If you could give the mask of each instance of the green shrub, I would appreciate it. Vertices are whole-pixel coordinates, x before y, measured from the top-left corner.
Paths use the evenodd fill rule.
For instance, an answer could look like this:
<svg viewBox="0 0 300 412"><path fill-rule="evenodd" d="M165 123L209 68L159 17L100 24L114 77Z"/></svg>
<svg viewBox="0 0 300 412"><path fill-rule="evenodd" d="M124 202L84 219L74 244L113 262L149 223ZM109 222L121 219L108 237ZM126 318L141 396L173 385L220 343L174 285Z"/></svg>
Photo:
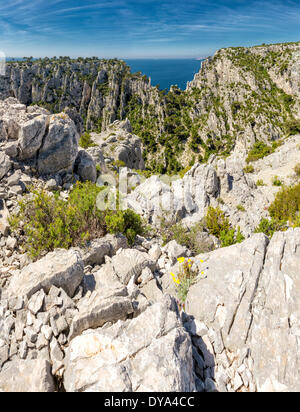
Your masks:
<svg viewBox="0 0 300 412"><path fill-rule="evenodd" d="M278 222L285 221L285 222L289 221L292 223L296 222L300 211L300 183L291 187L283 187L277 194L274 201L271 205L269 209L270 216Z"/></svg>
<svg viewBox="0 0 300 412"><path fill-rule="evenodd" d="M145 234L145 228L142 221L141 217L133 211L128 209L124 211L109 211L105 218L106 227L108 232L113 234L122 233L126 236L130 245L133 246L136 236Z"/></svg>
<svg viewBox="0 0 300 412"><path fill-rule="evenodd" d="M278 187L282 186L283 183L282 182L278 177L279 176L274 176L273 180L272 181L273 186L277 186Z"/></svg>
<svg viewBox="0 0 300 412"><path fill-rule="evenodd" d="M97 208L96 201L98 195L102 189L90 182L77 183L75 188L71 192L67 201L60 199L58 194L51 194L45 191L34 191L31 198L27 198L20 202L20 213L11 217L10 223L13 230L21 230L25 236L24 248L30 255L34 259L57 248L63 248L67 249L73 246L84 246L86 242L92 239L101 237L108 233L122 233L127 236L129 243L133 242L137 234L142 234L144 230L140 217L132 211L102 211Z"/></svg>
<svg viewBox="0 0 300 412"><path fill-rule="evenodd" d="M205 220L207 228L210 233L218 238L221 242L221 247L225 247L230 246L237 243L241 243L245 239L241 232L239 226L236 232L236 229L231 227L230 223L228 218L226 218L224 212L219 208L209 207Z"/></svg>
<svg viewBox="0 0 300 412"><path fill-rule="evenodd" d="M178 276L171 272L172 279L175 284L177 294L179 302L180 309L185 309L185 305L188 293L191 287L196 281L198 275L198 271L193 270L193 266L194 262L192 259L186 259L182 257L177 260L181 263L179 270ZM204 272L201 273L204 274Z"/></svg>
<svg viewBox="0 0 300 412"><path fill-rule="evenodd" d="M230 226L229 219L225 217L225 215L223 211L219 208L208 207L208 211L205 220L207 228L211 234L219 238L222 232L227 232L230 230Z"/></svg>
<svg viewBox="0 0 300 412"><path fill-rule="evenodd" d="M294 171L297 177L300 177L300 163L299 163L295 166Z"/></svg>
<svg viewBox="0 0 300 412"><path fill-rule="evenodd" d="M91 134L87 132L85 132L81 137L79 141L79 145L84 149L86 149L90 147L93 147L98 146L92 141L91 136Z"/></svg>
<svg viewBox="0 0 300 412"><path fill-rule="evenodd" d="M231 229L226 232L227 231L222 231L220 234L219 239L221 242L221 247L227 247L233 245L237 243L242 243L245 239L240 230L240 227L238 227L237 233L235 229Z"/></svg>
<svg viewBox="0 0 300 412"><path fill-rule="evenodd" d="M241 212L246 212L246 211L245 207L241 205L237 205L237 210Z"/></svg>
<svg viewBox="0 0 300 412"><path fill-rule="evenodd" d="M253 165L247 165L244 169L244 173L248 174L250 173L254 173L255 170Z"/></svg>
<svg viewBox="0 0 300 412"><path fill-rule="evenodd" d="M256 183L257 186L266 186L263 180L261 179L259 179Z"/></svg>
<svg viewBox="0 0 300 412"><path fill-rule="evenodd" d="M97 176L98 178L101 173L101 166L102 165L98 164L97 163L96 167Z"/></svg>
<svg viewBox="0 0 300 412"><path fill-rule="evenodd" d="M275 232L284 230L286 228L286 224L277 222L277 221L273 219L268 219L265 218L261 219L259 226L255 229L255 233L263 233L267 236L271 238Z"/></svg>
<svg viewBox="0 0 300 412"><path fill-rule="evenodd" d="M250 151L246 160L248 162L247 163L258 160L272 153L274 150L269 146L265 143L261 141L257 141L259 142L256 142Z"/></svg>

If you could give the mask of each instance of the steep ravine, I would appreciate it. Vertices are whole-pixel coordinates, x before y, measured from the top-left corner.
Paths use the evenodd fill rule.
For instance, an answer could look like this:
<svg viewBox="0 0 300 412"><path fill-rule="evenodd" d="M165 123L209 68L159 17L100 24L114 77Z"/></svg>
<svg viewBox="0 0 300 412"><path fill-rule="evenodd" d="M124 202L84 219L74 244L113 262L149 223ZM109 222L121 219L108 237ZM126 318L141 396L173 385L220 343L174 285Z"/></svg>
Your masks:
<svg viewBox="0 0 300 412"><path fill-rule="evenodd" d="M65 110L75 121L81 133L84 129L103 132L114 120L129 118L135 134L141 137L144 145L144 156L147 167L154 171L174 173L191 166L198 161L206 161L212 153L227 155L234 149L247 151L258 140L269 142L277 141L299 131L299 90L300 74L299 55L300 47L299 43L295 43L245 48L232 48L219 50L215 55L204 62L200 71L184 92L174 87L168 93L151 86L148 78L139 73L132 74L129 67L121 60L99 60L95 58L73 60L66 58L41 60L32 62L13 62L8 64L6 77L0 78L0 98L14 96L25 104L37 103L52 111L58 112Z"/></svg>

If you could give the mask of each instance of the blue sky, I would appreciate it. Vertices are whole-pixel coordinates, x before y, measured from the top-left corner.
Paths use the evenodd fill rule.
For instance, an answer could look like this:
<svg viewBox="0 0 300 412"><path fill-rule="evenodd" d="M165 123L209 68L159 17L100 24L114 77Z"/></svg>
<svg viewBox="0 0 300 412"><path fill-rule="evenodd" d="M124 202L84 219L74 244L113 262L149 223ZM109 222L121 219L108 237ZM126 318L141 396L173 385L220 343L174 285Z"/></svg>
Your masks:
<svg viewBox="0 0 300 412"><path fill-rule="evenodd" d="M209 55L219 48L233 46L245 46L275 42L300 41L300 1L278 0L213 0L94 0L0 0L0 49L8 56L20 57L29 56L39 57L56 55L113 57L126 58L173 58L200 57Z"/></svg>

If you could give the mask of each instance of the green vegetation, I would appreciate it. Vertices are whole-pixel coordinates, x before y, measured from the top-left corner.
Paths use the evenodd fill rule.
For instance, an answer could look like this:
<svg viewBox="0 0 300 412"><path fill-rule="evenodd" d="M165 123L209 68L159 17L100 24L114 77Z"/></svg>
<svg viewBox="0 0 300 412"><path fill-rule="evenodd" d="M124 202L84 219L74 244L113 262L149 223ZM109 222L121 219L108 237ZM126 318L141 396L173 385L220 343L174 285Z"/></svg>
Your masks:
<svg viewBox="0 0 300 412"><path fill-rule="evenodd" d="M272 182L273 186L277 186L278 187L283 185L282 181L280 180L278 176L274 176L274 179L273 177Z"/></svg>
<svg viewBox="0 0 300 412"><path fill-rule="evenodd" d="M286 132L288 136L295 135L300 133L300 122L297 120L293 120L288 122L287 121L286 128Z"/></svg>
<svg viewBox="0 0 300 412"><path fill-rule="evenodd" d="M236 243L240 243L245 239L241 232L239 227L236 229L231 226L228 218L226 218L224 213L221 209L209 207L206 217L200 222L196 224L190 229L185 228L181 223L177 223L177 224L170 222L163 218L161 220L161 226L160 230L164 243L165 244L173 240L182 245L185 246L196 255L208 252L214 249L214 247L211 240L200 236L201 233L205 232L215 236L221 241L221 247L226 247Z"/></svg>
<svg viewBox="0 0 300 412"><path fill-rule="evenodd" d="M241 212L246 212L246 211L245 207L241 205L237 205L237 210Z"/></svg>
<svg viewBox="0 0 300 412"><path fill-rule="evenodd" d="M131 210L120 211L120 210L113 211L109 210L103 211L97 209L96 200L98 195L102 189L89 182L84 183L78 183L71 193L67 202L59 198L59 194L50 194L45 191L34 191L33 196L20 202L20 213L14 216L10 219L10 223L12 230L21 231L25 236L24 247L25 251L29 253L32 258L36 259L48 252L52 251L56 248L63 248L67 249L73 246L84 246L86 242L92 239L101 237L108 233L122 233L127 237L130 244L133 243L137 234L143 234L145 229L140 217Z"/></svg>
<svg viewBox="0 0 300 412"><path fill-rule="evenodd" d="M133 246L136 236L145 234L146 230L143 224L140 216L133 211L128 209L124 211L108 212L105 217L106 228L108 232L113 234L122 233L128 238L129 245Z"/></svg>
<svg viewBox="0 0 300 412"><path fill-rule="evenodd" d="M261 186L266 186L266 185L262 179L258 179L260 180L257 180L256 184L258 187Z"/></svg>
<svg viewBox="0 0 300 412"><path fill-rule="evenodd" d="M254 173L255 170L253 165L247 165L244 169L244 173L250 174L248 173Z"/></svg>
<svg viewBox="0 0 300 412"><path fill-rule="evenodd" d="M120 160L115 160L117 161L113 161L112 164L112 165L118 168L121 168L126 167L126 163L124 161Z"/></svg>
<svg viewBox="0 0 300 412"><path fill-rule="evenodd" d="M269 73L272 68L280 75L290 68L293 52L297 50L297 44L291 44L278 51L271 49L266 53L257 53L254 49L240 47L220 50L205 66L204 70L213 70L215 65L225 58L230 60L239 73L239 83L234 79L218 81L212 86L205 73L199 76L197 86L183 91L174 86L170 91L148 86L150 80L140 73L132 73L126 63L116 59L100 60L95 57L74 59L64 56L34 60L27 58L20 62L8 63L26 67L37 66L37 73L33 80L37 87L42 87L45 72L51 89L51 80L56 80L56 73L60 73L61 82L51 95L51 103L36 102L42 106L53 112L61 111L66 104L76 109L82 116L84 122L90 130L100 132L108 118L120 119L129 118L134 133L141 137L145 149L143 153L147 168L151 173L184 174L185 170L197 162L206 162L214 154L226 157L230 154L236 140L242 136L248 128L257 136L265 135L270 143L257 142L249 153L248 163L259 159L273 152L278 146L276 139L286 137L300 132L300 123L294 116L298 101L296 97L287 94L274 83ZM120 85L120 93L112 98L111 107L104 106L94 117L91 112L87 124L87 107L82 107L81 101L76 101L68 92L66 82L73 75L82 86L86 83L95 88L105 97L111 92L112 79ZM96 84L96 70L105 70L106 74L101 84ZM249 75L255 84L248 84ZM136 90L136 94L130 94L127 90ZM143 98L138 90L143 89ZM133 84L138 87L128 87ZM236 91L237 87L239 92L237 97ZM250 169L245 173L252 173ZM90 145L88 140L85 145Z"/></svg>
<svg viewBox="0 0 300 412"><path fill-rule="evenodd" d="M258 160L265 157L266 156L271 154L272 152L272 147L261 141L257 141L259 142L256 142L250 151L246 160L248 164L249 163Z"/></svg>
<svg viewBox="0 0 300 412"><path fill-rule="evenodd" d="M221 247L226 247L232 245L236 243L241 243L245 239L241 232L239 226L237 230L231 227L230 223L228 218L226 218L224 212L219 208L209 207L205 220L207 228L211 234L217 237L221 242Z"/></svg>
<svg viewBox="0 0 300 412"><path fill-rule="evenodd" d="M269 212L271 219L262 219L259 225L256 229L256 232L262 232L271 237L273 236L274 232L278 231L282 231L286 230L289 226L296 227L300 227L300 183L296 185L291 187L283 187L277 194L274 201L269 208Z"/></svg>
<svg viewBox="0 0 300 412"><path fill-rule="evenodd" d="M212 251L214 248L211 243L206 240L199 237L199 233L203 232L205 230L205 226L203 222L200 222L196 224L189 230L180 223L169 222L162 217L160 230L164 244L166 244L174 239L179 244L186 247L190 250L196 255Z"/></svg>
<svg viewBox="0 0 300 412"><path fill-rule="evenodd" d="M297 177L300 177L300 163L299 163L295 166L294 171Z"/></svg>
<svg viewBox="0 0 300 412"><path fill-rule="evenodd" d="M92 141L91 136L91 134L89 132L85 132L81 137L79 141L80 148L81 147L85 149L90 148L88 147L93 147L98 146Z"/></svg>

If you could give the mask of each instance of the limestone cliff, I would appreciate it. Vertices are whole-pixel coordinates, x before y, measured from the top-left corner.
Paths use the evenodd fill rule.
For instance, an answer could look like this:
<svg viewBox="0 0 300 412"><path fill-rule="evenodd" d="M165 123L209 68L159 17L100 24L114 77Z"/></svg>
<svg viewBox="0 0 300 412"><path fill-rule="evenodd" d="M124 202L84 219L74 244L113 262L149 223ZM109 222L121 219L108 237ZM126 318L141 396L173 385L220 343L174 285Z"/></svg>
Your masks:
<svg viewBox="0 0 300 412"><path fill-rule="evenodd" d="M149 103L150 97L148 93L151 87L146 76L142 77L140 73L132 74L128 66L122 61L116 59L112 60L100 60L96 58L75 60L65 57L59 58L24 61L8 62L6 69L6 75L0 78L0 100L11 96L16 98L24 105L37 104L44 107L53 112L60 112L64 110L72 117L81 132L86 128L100 131L116 120L124 118L126 105L133 95L138 94L143 103Z"/></svg>
<svg viewBox="0 0 300 412"><path fill-rule="evenodd" d="M144 158L147 167L158 172L177 172L196 163L206 161L212 153L227 155L234 150L247 152L256 141L263 141L270 145L300 131L299 121L300 43L283 44L245 48L220 49L215 55L204 62L200 71L184 92L173 86L169 92L151 86L149 79L139 73L132 74L124 61L114 60L54 58L34 61L10 62L7 67L6 76L0 79L0 98L11 96L18 98L22 104L39 104L54 112L65 111L75 122L80 132L86 129L99 132L107 129L110 124L117 120L129 119L133 129L133 133L141 137L144 147Z"/></svg>

